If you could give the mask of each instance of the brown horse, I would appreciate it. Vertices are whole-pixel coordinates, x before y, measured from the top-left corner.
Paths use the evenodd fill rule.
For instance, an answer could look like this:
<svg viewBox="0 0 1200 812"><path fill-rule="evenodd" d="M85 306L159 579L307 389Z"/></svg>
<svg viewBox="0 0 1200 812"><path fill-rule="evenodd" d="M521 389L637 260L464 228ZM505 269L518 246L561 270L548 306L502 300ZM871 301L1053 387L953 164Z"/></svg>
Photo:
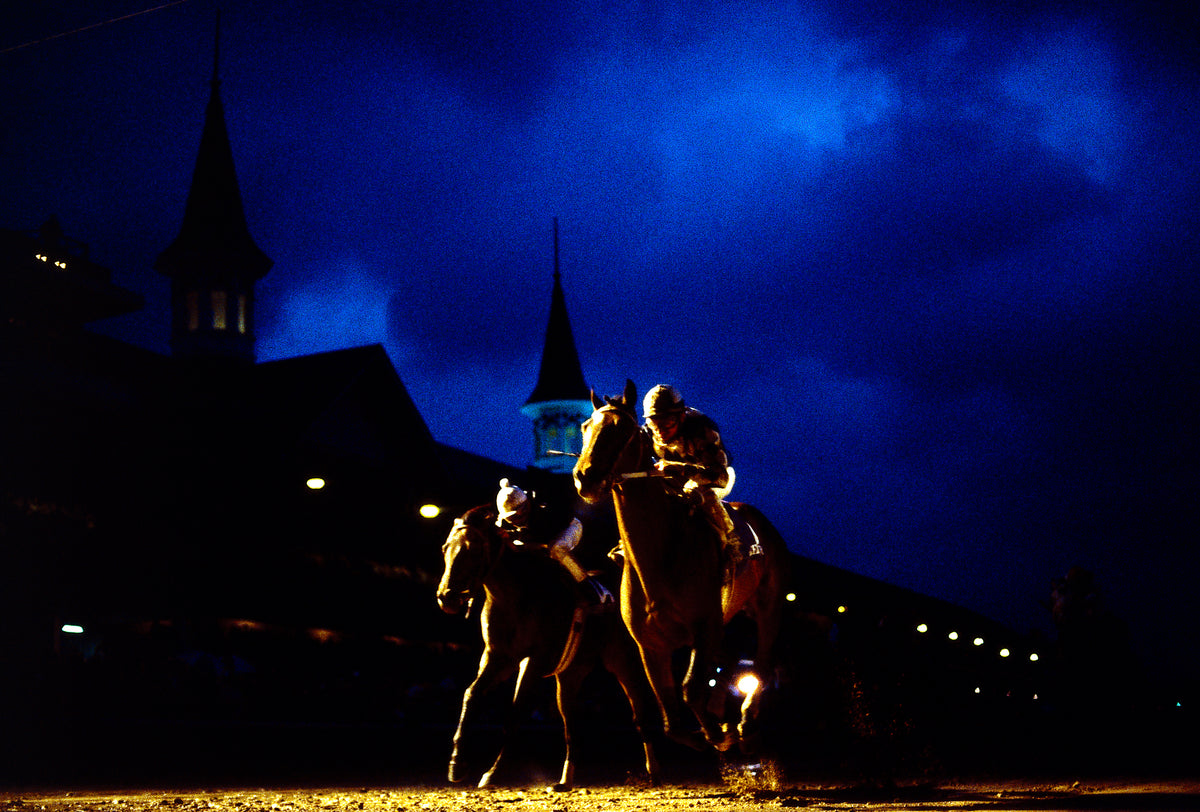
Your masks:
<svg viewBox="0 0 1200 812"><path fill-rule="evenodd" d="M773 668L772 650L780 625L788 567L786 543L762 513L744 503L730 505L752 528L763 553L747 559L728 583L725 578L726 562L716 533L699 511L693 511L652 466L650 441L639 425L636 413L637 391L630 381L621 397L601 401L593 395L594 412L583 425L584 446L573 472L577 490L584 499L593 503L611 491L621 534L624 562L620 599L622 616L640 650L645 669L660 706L667 736L696 748L704 744L685 722L683 706L690 708L708 742L722 751L733 745L734 730L719 719L724 693L711 691L726 623L742 611L753 621L757 632L755 664L760 673L769 674ZM736 736L748 750L762 692L750 691L743 702ZM671 660L681 648L690 651L689 668L678 687Z"/></svg>
<svg viewBox="0 0 1200 812"><path fill-rule="evenodd" d="M660 769L642 722L652 718L653 700L633 642L614 611L599 612L581 601L577 586L564 569L540 548L510 546L496 529L496 508L485 504L472 509L456 520L443 547L445 569L437 593L438 604L446 613L461 613L481 588L485 597L481 619L484 647L476 677L464 693L448 774L452 783L465 779L462 761L464 738L478 715L480 697L517 673L516 688L504 721L501 748L492 765L478 782L480 787L488 786L496 775L506 744L529 705L531 677L556 676L557 703L564 729L565 753L561 777L554 790L568 790L573 784L575 766L570 752L578 695L584 679L601 664L617 678L631 706L633 722L643 742L646 772L651 782L658 783Z"/></svg>

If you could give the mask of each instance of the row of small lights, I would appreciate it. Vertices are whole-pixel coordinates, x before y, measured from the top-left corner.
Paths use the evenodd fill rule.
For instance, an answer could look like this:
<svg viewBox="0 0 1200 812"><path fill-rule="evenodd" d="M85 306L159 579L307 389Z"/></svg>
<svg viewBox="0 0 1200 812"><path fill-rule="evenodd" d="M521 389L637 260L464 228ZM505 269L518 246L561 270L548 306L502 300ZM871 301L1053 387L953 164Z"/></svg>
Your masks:
<svg viewBox="0 0 1200 812"><path fill-rule="evenodd" d="M52 264L61 269L66 269L67 266L65 261L59 260L55 260ZM36 259L42 262L48 262L50 261L48 256L44 254L35 254Z"/></svg>
<svg viewBox="0 0 1200 812"><path fill-rule="evenodd" d="M418 512L421 517L428 519L432 519L438 517L441 512L440 506L430 503L420 505ZM305 483L307 488L314 491L319 491L326 487L326 480L320 477L311 477Z"/></svg>
<svg viewBox="0 0 1200 812"><path fill-rule="evenodd" d="M926 634L930 631L928 625L924 623L920 623L914 629L921 634ZM946 634L949 641L957 641L961 638L957 631L952 630ZM972 644L977 647L982 647L985 643L984 637L973 637ZM1011 651L1006 647L1002 647L998 653L1001 658L1007 658L1011 656ZM1037 652L1031 652L1029 656L1029 662L1036 662L1040 659Z"/></svg>
<svg viewBox="0 0 1200 812"><path fill-rule="evenodd" d="M915 626L915 631L921 634L927 634L929 630L928 624L921 623ZM947 634L947 638L951 641L956 641L960 639L960 634L956 631L952 630ZM1002 647L998 653L1001 658L1007 658L1011 656L1011 651L1006 647ZM972 641L973 645L977 647L981 647L986 643L983 637L975 637ZM1038 652L1031 652L1029 656L1029 662L1037 662L1039 658ZM794 602L797 598L796 593L787 593L785 599L789 602ZM848 611L846 605L839 605L836 610L838 614L844 614Z"/></svg>

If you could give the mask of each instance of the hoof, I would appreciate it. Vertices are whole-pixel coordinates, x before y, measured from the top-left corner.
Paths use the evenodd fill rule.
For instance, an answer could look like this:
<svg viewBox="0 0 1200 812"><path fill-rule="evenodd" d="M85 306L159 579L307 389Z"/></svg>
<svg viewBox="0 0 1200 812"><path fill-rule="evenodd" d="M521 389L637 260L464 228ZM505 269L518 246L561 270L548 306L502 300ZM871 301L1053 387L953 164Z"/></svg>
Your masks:
<svg viewBox="0 0 1200 812"><path fill-rule="evenodd" d="M697 732L680 733L673 731L666 731L665 734L668 738L680 744L700 752L707 750L709 745L704 736Z"/></svg>
<svg viewBox="0 0 1200 812"><path fill-rule="evenodd" d="M570 785L559 782L554 784L549 788L551 792L569 792L574 788Z"/></svg>

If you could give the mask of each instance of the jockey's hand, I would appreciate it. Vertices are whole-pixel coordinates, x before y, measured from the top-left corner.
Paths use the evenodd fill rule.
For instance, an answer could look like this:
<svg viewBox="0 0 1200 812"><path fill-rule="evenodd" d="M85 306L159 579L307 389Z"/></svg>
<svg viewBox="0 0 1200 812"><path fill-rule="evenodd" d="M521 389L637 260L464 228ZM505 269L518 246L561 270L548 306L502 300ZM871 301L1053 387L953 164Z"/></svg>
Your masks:
<svg viewBox="0 0 1200 812"><path fill-rule="evenodd" d="M684 494L689 496L697 492L702 486L696 480L692 479L684 483L683 488Z"/></svg>

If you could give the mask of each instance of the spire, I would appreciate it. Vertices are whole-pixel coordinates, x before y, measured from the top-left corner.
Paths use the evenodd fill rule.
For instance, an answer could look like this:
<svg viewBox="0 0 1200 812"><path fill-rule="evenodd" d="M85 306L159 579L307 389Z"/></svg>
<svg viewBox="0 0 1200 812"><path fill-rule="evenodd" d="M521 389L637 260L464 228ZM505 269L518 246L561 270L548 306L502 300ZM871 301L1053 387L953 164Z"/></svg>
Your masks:
<svg viewBox="0 0 1200 812"><path fill-rule="evenodd" d="M218 13L211 88L200 145L181 227L177 237L158 258L156 268L166 276L176 277L209 272L218 266L228 273L259 279L270 269L272 262L255 244L248 230L228 136L220 93L219 64L219 40L220 22Z"/></svg>
<svg viewBox="0 0 1200 812"><path fill-rule="evenodd" d="M534 422L535 451L533 466L556 474L569 475L582 444L580 425L592 411L589 389L584 379L568 318L558 262L558 230L556 217L554 223L554 272L550 311L538 380L534 390L520 411Z"/></svg>
<svg viewBox="0 0 1200 812"><path fill-rule="evenodd" d="M220 95L220 19L218 13L209 99L191 184L179 233L159 256L154 267L172 281L171 345L175 356L225 358L254 362L254 284L268 272L273 262L258 248L249 232L237 178Z"/></svg>
<svg viewBox="0 0 1200 812"><path fill-rule="evenodd" d="M527 400L526 405L555 401L590 401L590 390L585 382L568 318L559 265L558 222L554 217L554 270L550 312L538 380L534 390Z"/></svg>

